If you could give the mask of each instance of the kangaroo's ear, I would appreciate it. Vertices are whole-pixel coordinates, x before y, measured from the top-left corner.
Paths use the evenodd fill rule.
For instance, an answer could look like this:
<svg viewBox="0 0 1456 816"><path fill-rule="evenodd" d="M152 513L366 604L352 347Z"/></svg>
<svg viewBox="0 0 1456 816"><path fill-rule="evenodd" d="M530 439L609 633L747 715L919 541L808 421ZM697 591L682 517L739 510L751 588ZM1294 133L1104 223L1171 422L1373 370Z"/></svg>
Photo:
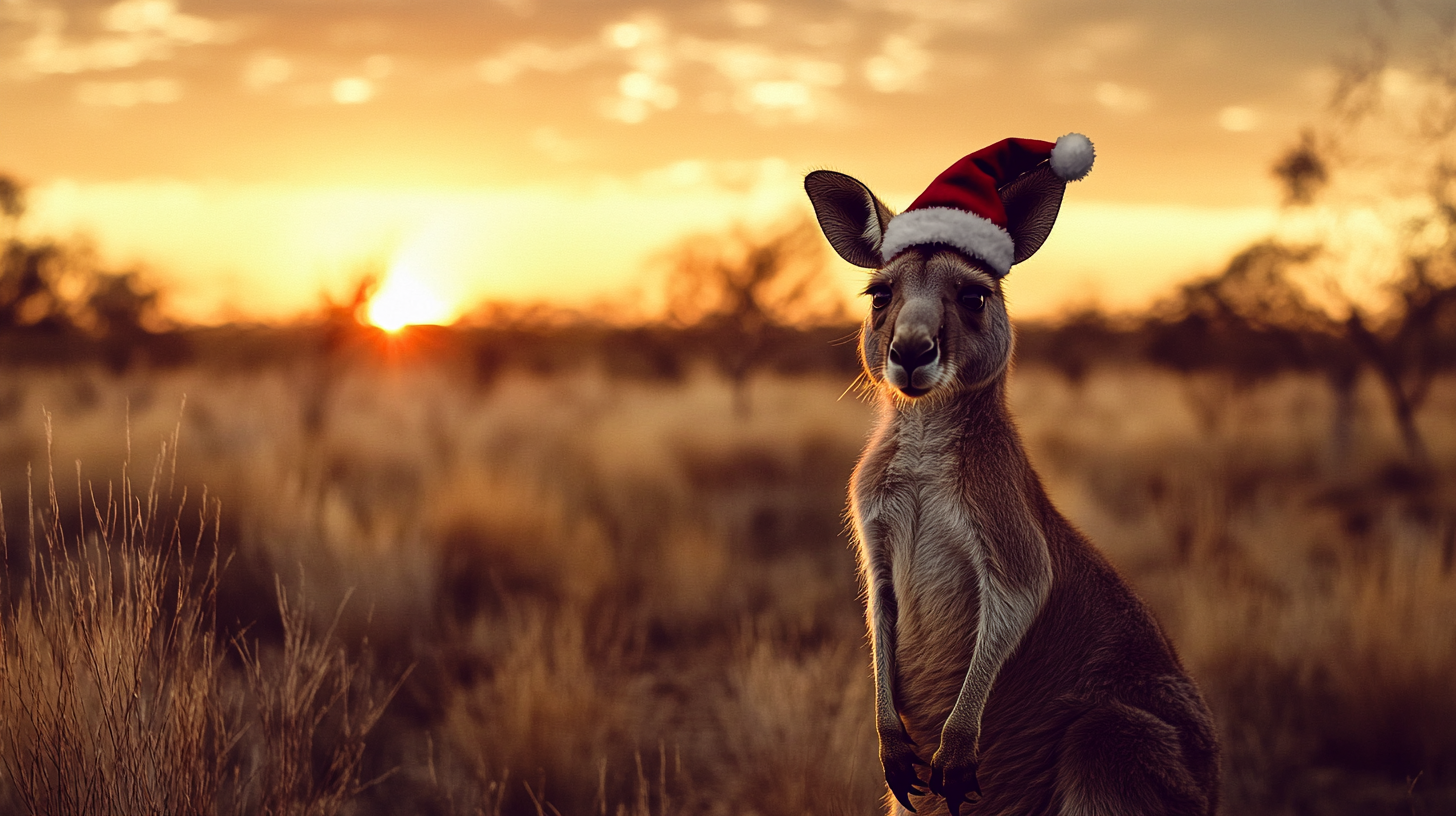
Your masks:
<svg viewBox="0 0 1456 816"><path fill-rule="evenodd" d="M1007 229L1014 242L1014 263L1020 263L1033 255L1047 239L1057 218L1067 182L1056 175L1049 164L1042 165L1017 177L999 189L1008 218Z"/></svg>
<svg viewBox="0 0 1456 816"><path fill-rule="evenodd" d="M860 267L878 269L884 265L881 250L884 231L894 214L865 185L850 176L832 171L820 170L809 173L804 182L806 191L813 205L819 225L831 245L843 259Z"/></svg>

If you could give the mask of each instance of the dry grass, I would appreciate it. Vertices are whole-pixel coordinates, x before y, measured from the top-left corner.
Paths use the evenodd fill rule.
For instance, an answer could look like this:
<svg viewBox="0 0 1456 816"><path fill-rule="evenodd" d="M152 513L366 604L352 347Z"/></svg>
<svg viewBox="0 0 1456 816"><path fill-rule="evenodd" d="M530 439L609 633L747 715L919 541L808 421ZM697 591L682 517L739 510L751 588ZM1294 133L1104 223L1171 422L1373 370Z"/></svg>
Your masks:
<svg viewBox="0 0 1456 816"><path fill-rule="evenodd" d="M138 496L128 475L121 478L119 495L89 496L90 517L79 512L72 537L64 531L53 470L44 503L29 502L31 537L27 550L28 576L19 582L7 572L3 596L6 619L0 651L0 717L8 726L0 756L13 803L35 813L90 813L199 812L216 807L228 758L239 736L234 709L222 695L222 652L213 633L211 610L218 576L216 556L208 557L203 537L210 521L214 530L217 504L203 499L198 539L184 542L180 521L161 516L163 482L171 446L158 458L148 491ZM78 494L88 495L77 470Z"/></svg>
<svg viewBox="0 0 1456 816"><path fill-rule="evenodd" d="M359 779L366 738L393 692L362 673L367 664L348 657L329 630L319 637L310 630L302 609L277 590L285 640L278 666L266 665L257 642L238 632L231 651L216 627L217 589L224 573L218 557L220 503L204 494L192 520L185 492L173 496L177 433L163 441L145 492L137 491L125 459L115 491L87 482L77 461L75 513L64 511L53 466L47 475L45 501L27 500L28 535L24 572L17 571L3 527L5 575L0 601L0 720L7 724L0 750L0 801L10 810L50 814L115 813L191 813L334 814L368 785ZM47 416L47 451L52 440Z"/></svg>
<svg viewBox="0 0 1456 816"><path fill-rule="evenodd" d="M227 515L186 523L183 554L215 539L226 569L158 547L160 589L143 591L145 569L107 567L135 605L149 591L167 600L147 634L95 635L113 651L139 639L145 700L167 687L167 702L125 710L126 672L101 675L122 707L103 721L175 717L197 747L177 752L176 787L238 811L586 814L868 813L881 801L861 607L842 520L845 483L868 426L870 410L831 378L766 378L751 383L753 414L737 414L731 385L705 373L674 383L617 380L592 371L549 377L509 374L476 388L467 372L443 366L344 373L331 380L324 427L306 433L300 371L178 372L115 379L87 371L33 373L15 387L0 437L8 461L38 460L47 444L33 426L41 405L56 410L55 460L96 462L105 481L124 476L126 416L136 438L168 438L186 392L177 479L228 499ZM1424 420L1439 475L1425 482L1399 468L1399 439L1373 389L1358 393L1353 444L1338 443L1324 383L1291 376L1254 387L1145 369L1095 371L1076 386L1050 370L1016 372L1012 394L1026 439L1057 503L1105 549L1151 602L1212 702L1225 738L1226 813L1429 814L1456 808L1456 580L1451 565L1456 518L1456 383L1442 382ZM6 706L32 705L65 663L84 667L78 615L25 559L85 578L98 539L57 524L58 545L12 546L6 613ZM129 755L88 749L86 761L51 758L87 797L109 795ZM50 751L38 730L60 714L9 736L7 758ZM159 653L160 633L191 614L206 622ZM103 711L98 691L76 691L64 711ZM12 801L38 811L50 800L23 799L21 775L10 771ZM0 474L5 497L24 493L23 473ZM274 581L303 571L309 581L284 593ZM95 623L133 632L127 616Z"/></svg>

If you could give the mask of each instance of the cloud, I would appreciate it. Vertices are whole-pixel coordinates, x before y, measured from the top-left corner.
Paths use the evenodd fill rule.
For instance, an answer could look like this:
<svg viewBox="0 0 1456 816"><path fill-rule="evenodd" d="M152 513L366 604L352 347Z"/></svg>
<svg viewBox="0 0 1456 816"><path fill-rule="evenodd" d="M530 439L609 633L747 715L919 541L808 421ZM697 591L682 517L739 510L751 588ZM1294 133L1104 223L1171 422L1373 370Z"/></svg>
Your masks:
<svg viewBox="0 0 1456 816"><path fill-rule="evenodd" d="M850 0L850 6L866 11L879 11L899 15L920 23L967 28L990 28L1004 25L1010 21L1009 4L1004 0Z"/></svg>
<svg viewBox="0 0 1456 816"><path fill-rule="evenodd" d="M642 71L632 71L620 76L617 83L618 95L602 99L601 111L605 117L632 124L643 121L655 110L669 110L677 105L679 98L677 89L654 74Z"/></svg>
<svg viewBox="0 0 1456 816"><path fill-rule="evenodd" d="M797 121L810 121L822 118L841 105L832 90L844 83L845 73L843 66L834 61L786 51L777 51L763 44L739 40L715 40L685 38L679 43L678 51L682 59L711 68L719 81L727 83L725 108L771 123L785 118ZM708 95L710 109L716 97Z"/></svg>
<svg viewBox="0 0 1456 816"><path fill-rule="evenodd" d="M1238 133L1252 131L1259 126L1261 117L1254 109L1244 106L1228 106L1221 109L1218 114L1216 120L1219 126L1225 130Z"/></svg>
<svg viewBox="0 0 1456 816"><path fill-rule="evenodd" d="M24 72L32 74L68 74L129 68L145 62L171 59L177 48L220 42L226 38L227 28L221 23L199 16L181 13L175 0L122 0L107 7L100 16L101 34L74 39L68 36L68 15L57 6L22 3L12 15L34 24L34 34L21 45L19 63Z"/></svg>
<svg viewBox="0 0 1456 816"><path fill-rule="evenodd" d="M771 10L768 4L763 2L752 2L748 0L731 0L727 5L727 10L730 18L735 25L741 28L757 28L766 25L771 19Z"/></svg>
<svg viewBox="0 0 1456 816"><path fill-rule="evenodd" d="M331 96L334 102L343 105L353 105L367 103L374 97L376 92L374 83L363 77L351 76L337 79L331 86Z"/></svg>
<svg viewBox="0 0 1456 816"><path fill-rule="evenodd" d="M183 44L196 44L211 41L216 37L218 25L204 18L180 13L174 0L121 0L107 9L102 16L103 25L107 30L135 34L155 34Z"/></svg>
<svg viewBox="0 0 1456 816"><path fill-rule="evenodd" d="M691 73L709 69L700 107L709 112L735 111L770 123L779 120L809 121L821 118L840 106L832 90L844 83L845 71L840 63L746 39L712 39L674 32L661 16L646 13L605 25L596 38L561 46L549 46L534 42L517 43L477 63L477 73L486 83L501 84L516 82L530 72L569 73L600 65L619 71L611 86L614 92L597 100L598 112L606 118L630 124L642 123L654 114L677 108L684 96L682 87ZM736 3L728 7L742 24L758 18L757 4ZM903 73L915 71L915 55L900 51L900 61L889 68Z"/></svg>
<svg viewBox="0 0 1456 816"><path fill-rule="evenodd" d="M521 42L495 55L481 60L476 66L476 73L483 80L492 84L510 84L529 71L564 73L573 71L600 60L604 54L604 50L597 42L584 42L561 48L555 48L534 42Z"/></svg>
<svg viewBox="0 0 1456 816"><path fill-rule="evenodd" d="M1094 88L1094 100L1104 107L1117 113L1129 114L1143 112L1151 106L1152 100L1151 94L1145 90L1109 82L1101 82Z"/></svg>
<svg viewBox="0 0 1456 816"><path fill-rule="evenodd" d="M893 93L916 88L931 66L931 56L918 37L897 33L886 38L879 53L864 63L864 75L871 87L882 93Z"/></svg>
<svg viewBox="0 0 1456 816"><path fill-rule="evenodd" d="M264 92L286 82L293 77L295 71L293 61L280 55L269 52L262 52L251 57L245 65L242 79L244 87L255 92Z"/></svg>

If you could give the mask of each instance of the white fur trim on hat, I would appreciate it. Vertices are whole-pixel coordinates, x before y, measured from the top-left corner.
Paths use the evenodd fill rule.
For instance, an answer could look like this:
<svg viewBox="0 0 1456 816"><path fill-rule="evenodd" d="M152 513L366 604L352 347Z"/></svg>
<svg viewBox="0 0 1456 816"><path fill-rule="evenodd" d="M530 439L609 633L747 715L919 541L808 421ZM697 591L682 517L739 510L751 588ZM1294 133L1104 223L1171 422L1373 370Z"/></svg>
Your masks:
<svg viewBox="0 0 1456 816"><path fill-rule="evenodd" d="M933 243L942 243L958 249L987 263L998 276L1005 276L1009 271L1014 258L1014 242L1006 231L991 221L974 213L950 207L927 207L907 211L894 217L886 229L881 247L882 257L886 263L900 252L912 246Z"/></svg>
<svg viewBox="0 0 1456 816"><path fill-rule="evenodd" d="M1091 141L1084 135L1077 133L1069 133L1057 139L1050 155L1050 164L1053 171L1057 176L1065 181L1081 180L1090 172L1095 158L1095 152Z"/></svg>

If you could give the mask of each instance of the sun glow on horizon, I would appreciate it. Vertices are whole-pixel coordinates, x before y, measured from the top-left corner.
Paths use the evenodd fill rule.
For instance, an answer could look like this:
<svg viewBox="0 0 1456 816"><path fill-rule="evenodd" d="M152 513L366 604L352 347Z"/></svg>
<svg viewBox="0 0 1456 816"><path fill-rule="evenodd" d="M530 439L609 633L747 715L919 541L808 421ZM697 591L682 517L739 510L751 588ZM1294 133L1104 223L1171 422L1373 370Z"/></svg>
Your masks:
<svg viewBox="0 0 1456 816"><path fill-rule="evenodd" d="M393 333L409 325L437 325L450 322L459 315L461 294L458 279L461 270L473 266L460 247L461 235L472 234L458 214L438 214L416 229L397 250L379 289L369 301L367 316L369 323Z"/></svg>
<svg viewBox="0 0 1456 816"><path fill-rule="evenodd" d="M445 323L453 316L451 307L425 284L411 275L392 272L368 303L367 318L371 324L389 332L395 332L407 326Z"/></svg>

